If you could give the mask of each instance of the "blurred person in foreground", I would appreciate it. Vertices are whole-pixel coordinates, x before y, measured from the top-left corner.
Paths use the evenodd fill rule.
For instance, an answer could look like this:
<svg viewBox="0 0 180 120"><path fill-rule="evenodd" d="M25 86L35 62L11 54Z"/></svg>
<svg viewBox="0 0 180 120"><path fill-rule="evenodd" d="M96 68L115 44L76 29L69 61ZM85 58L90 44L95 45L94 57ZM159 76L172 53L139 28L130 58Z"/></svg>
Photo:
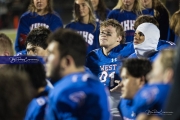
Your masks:
<svg viewBox="0 0 180 120"><path fill-rule="evenodd" d="M174 72L173 80L174 80L172 85L172 89L168 98L168 100L167 104L165 108L165 111L170 113L170 115L165 116L164 115L163 120L179 120L180 118L180 108L179 104L180 98L178 91L180 90L180 80L179 82L180 74L179 75L180 67L180 54L179 56L180 50L180 44L178 44L178 47L177 47L175 55L176 55L174 59L174 64L173 68Z"/></svg>
<svg viewBox="0 0 180 120"><path fill-rule="evenodd" d="M164 49L166 50L162 50L158 56L153 64L153 68L148 77L149 80L147 85L145 86L140 90L138 92L134 98L134 105L132 109L135 113L137 117L136 119L139 120L150 119L155 118L155 117L160 119L163 116L167 116L169 115L165 113L168 111L164 111L165 104L167 101L167 100L173 79L174 72L173 71L173 62L175 54L173 49Z"/></svg>
<svg viewBox="0 0 180 120"><path fill-rule="evenodd" d="M23 72L19 72L13 69L3 66L0 70L0 96L1 94L0 101L0 119L3 120L21 120L24 118L27 106L30 101L34 96L34 90L30 83L29 78L27 74Z"/></svg>
<svg viewBox="0 0 180 120"><path fill-rule="evenodd" d="M134 112L130 109L132 108L134 104L134 100L133 99L136 94L140 88L141 89L147 82L146 75L151 71L152 67L151 63L150 61L146 59L141 59L133 58L131 59L126 59L123 63L120 70L120 74L122 81L118 84L117 89L118 87L120 88L121 96L120 102L118 106L118 109L122 118L122 119L126 120L127 119L135 120L136 116Z"/></svg>
<svg viewBox="0 0 180 120"><path fill-rule="evenodd" d="M108 92L102 83L94 76L86 72L84 68L86 55L86 45L85 41L82 36L72 30L68 29L59 29L50 35L47 41L49 43L47 48L48 52L46 67L46 76L50 78L54 84L54 89L50 92L49 97L48 105L46 111L45 120L55 120L59 119L63 120L72 119L82 119L86 120L90 119L95 120L110 120L111 116L109 110L108 97Z"/></svg>
<svg viewBox="0 0 180 120"><path fill-rule="evenodd" d="M30 83L35 90L35 96L31 101L28 106L24 120L43 120L44 118L45 110L47 103L48 100L47 97L50 90L54 88L47 83L50 82L46 80L46 75L44 65L40 62L39 62L32 64L28 63L22 64L14 64L6 65L10 68L15 70L19 72L26 72L29 76ZM37 57L33 57L33 59L38 59Z"/></svg>

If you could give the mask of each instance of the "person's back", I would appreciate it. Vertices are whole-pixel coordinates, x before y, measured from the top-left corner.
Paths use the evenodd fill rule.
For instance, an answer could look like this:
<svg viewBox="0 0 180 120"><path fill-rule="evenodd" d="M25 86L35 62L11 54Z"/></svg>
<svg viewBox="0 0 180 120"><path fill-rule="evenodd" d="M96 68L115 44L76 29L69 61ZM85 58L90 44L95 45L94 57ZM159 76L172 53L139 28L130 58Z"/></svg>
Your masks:
<svg viewBox="0 0 180 120"><path fill-rule="evenodd" d="M171 86L170 84L159 83L157 84L149 84L142 87L137 93L134 98L133 103L132 111L134 111L136 115L138 115L143 113L149 115L153 115L162 116L163 114L163 109L165 105L166 100L168 96L168 94L170 90ZM157 110L153 112L157 112L158 113L153 113L152 114L153 110Z"/></svg>
<svg viewBox="0 0 180 120"><path fill-rule="evenodd" d="M97 78L86 73L76 73L68 75L55 84L54 89L50 94L49 96L50 102L47 109L51 111L46 111L46 119L53 119L51 120L58 119L72 119L85 120L89 119L94 120L109 120L110 118L110 114L107 110L109 106L108 107L108 102L106 89L103 84L101 84L99 80ZM55 107L57 105L60 107ZM55 115L55 116L52 115L56 114Z"/></svg>

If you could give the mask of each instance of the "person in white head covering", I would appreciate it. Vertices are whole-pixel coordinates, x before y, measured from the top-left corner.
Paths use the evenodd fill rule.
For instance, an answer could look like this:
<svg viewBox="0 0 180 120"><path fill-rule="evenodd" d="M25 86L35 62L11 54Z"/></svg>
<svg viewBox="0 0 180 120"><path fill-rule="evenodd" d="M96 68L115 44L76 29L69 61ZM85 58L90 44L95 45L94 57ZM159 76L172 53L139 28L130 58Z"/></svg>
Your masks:
<svg viewBox="0 0 180 120"><path fill-rule="evenodd" d="M157 47L160 36L160 32L156 25L155 25L151 23L143 23L138 26L134 35L134 39L133 43L134 45L135 53L129 56L131 57L128 58L147 58L151 61L155 60L153 59L157 56L158 50L157 52Z"/></svg>

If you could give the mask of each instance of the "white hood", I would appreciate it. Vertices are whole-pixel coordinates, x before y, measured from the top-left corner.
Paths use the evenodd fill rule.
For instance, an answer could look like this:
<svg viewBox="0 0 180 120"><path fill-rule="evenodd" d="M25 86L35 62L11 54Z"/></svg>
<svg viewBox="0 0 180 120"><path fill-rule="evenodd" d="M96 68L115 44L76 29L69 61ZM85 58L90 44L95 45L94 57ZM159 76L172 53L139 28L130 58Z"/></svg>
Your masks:
<svg viewBox="0 0 180 120"><path fill-rule="evenodd" d="M136 45L134 43L134 46L135 52L138 57L143 57L147 56L147 54L153 51L156 51L157 50L157 46L159 41L160 36L160 32L158 28L154 24L150 23L144 23L140 24L137 28L137 30L143 33L145 38L144 42L141 43Z"/></svg>

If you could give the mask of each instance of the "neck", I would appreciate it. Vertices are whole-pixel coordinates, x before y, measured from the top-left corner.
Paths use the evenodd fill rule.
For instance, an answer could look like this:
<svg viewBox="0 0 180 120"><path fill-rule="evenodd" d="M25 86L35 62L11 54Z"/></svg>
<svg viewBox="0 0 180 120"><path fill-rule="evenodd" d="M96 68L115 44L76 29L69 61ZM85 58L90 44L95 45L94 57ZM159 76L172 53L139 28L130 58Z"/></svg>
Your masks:
<svg viewBox="0 0 180 120"><path fill-rule="evenodd" d="M40 11L36 10L36 13L41 16L42 16L48 13L48 11L42 10L38 10Z"/></svg>
<svg viewBox="0 0 180 120"><path fill-rule="evenodd" d="M134 5L135 4L129 6L125 6L125 10L128 11L132 11L132 9Z"/></svg>
<svg viewBox="0 0 180 120"><path fill-rule="evenodd" d="M117 45L105 47L101 47L103 48L103 52L106 56L109 55L110 51L114 48L119 45L120 44Z"/></svg>
<svg viewBox="0 0 180 120"><path fill-rule="evenodd" d="M84 16L86 17L82 17L81 22L85 24L88 24L89 22L89 16Z"/></svg>

